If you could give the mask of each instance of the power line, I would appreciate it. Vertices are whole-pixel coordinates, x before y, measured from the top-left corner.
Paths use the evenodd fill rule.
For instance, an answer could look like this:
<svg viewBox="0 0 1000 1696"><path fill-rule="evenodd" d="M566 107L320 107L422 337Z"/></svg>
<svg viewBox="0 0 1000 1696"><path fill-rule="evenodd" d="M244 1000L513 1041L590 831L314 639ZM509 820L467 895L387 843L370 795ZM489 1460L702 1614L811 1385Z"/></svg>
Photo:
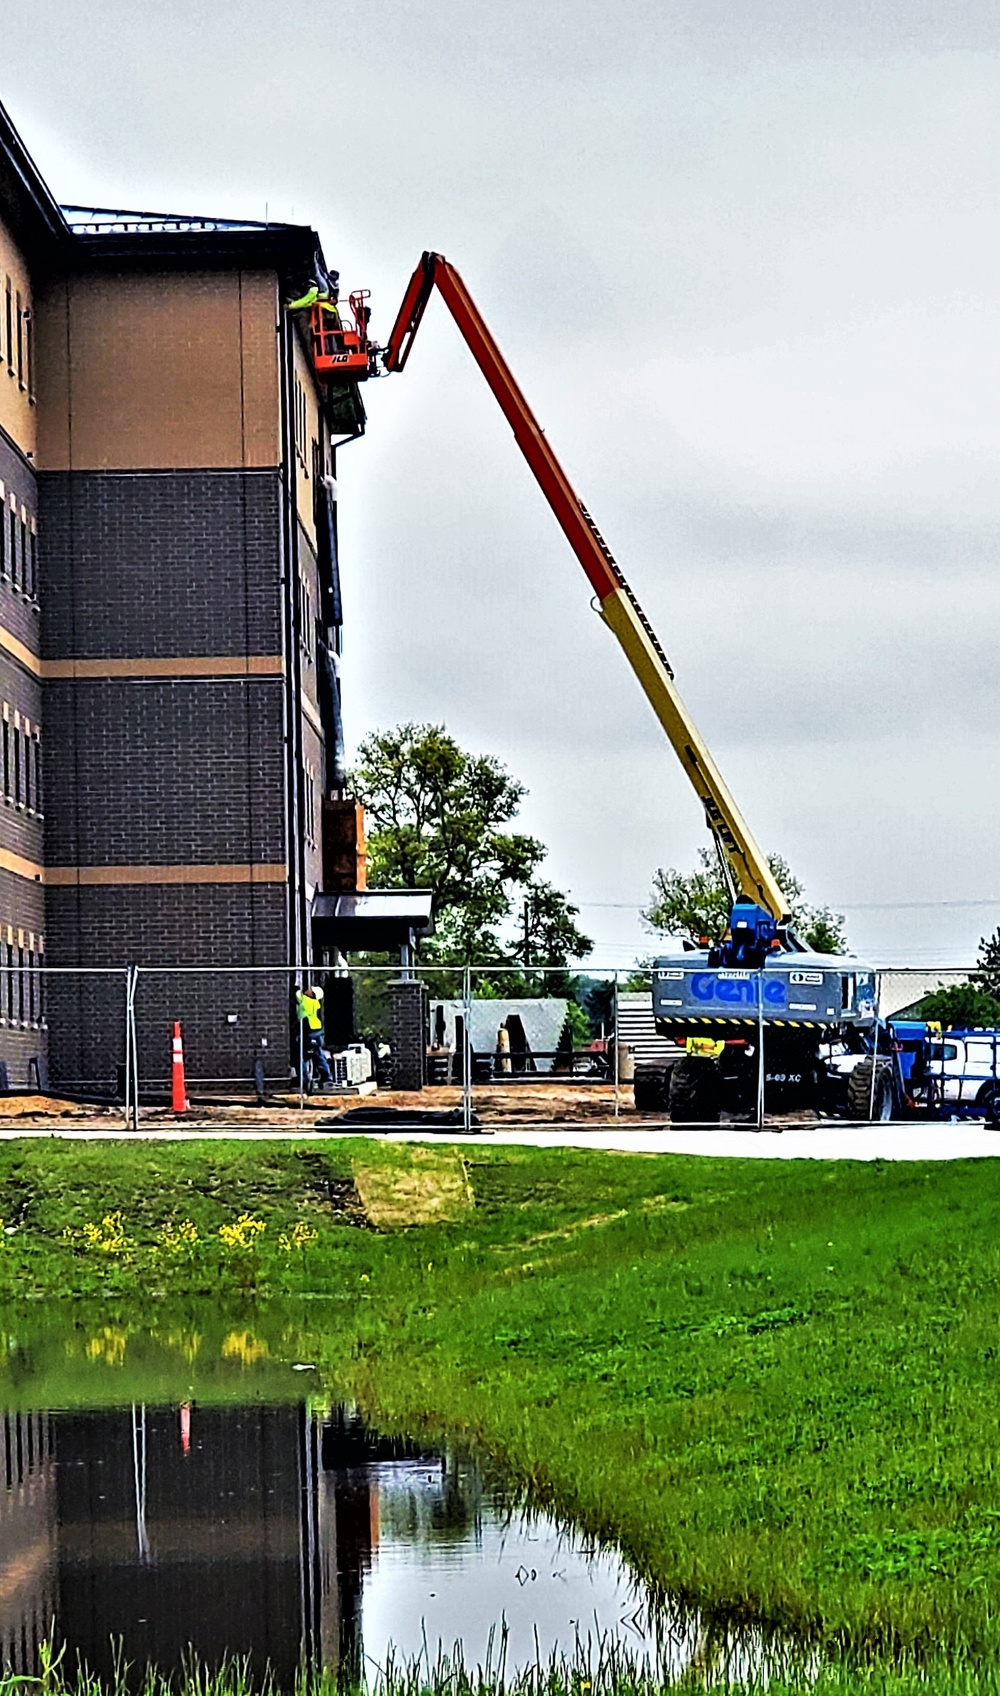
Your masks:
<svg viewBox="0 0 1000 1696"><path fill-rule="evenodd" d="M981 898L903 902L850 902L836 901L827 904L835 909L849 912L872 911L905 911L984 908L991 907L1000 909L1000 896L989 898ZM579 900L575 903L579 908L617 910L639 912L650 902L648 896L644 901L628 902L599 902Z"/></svg>

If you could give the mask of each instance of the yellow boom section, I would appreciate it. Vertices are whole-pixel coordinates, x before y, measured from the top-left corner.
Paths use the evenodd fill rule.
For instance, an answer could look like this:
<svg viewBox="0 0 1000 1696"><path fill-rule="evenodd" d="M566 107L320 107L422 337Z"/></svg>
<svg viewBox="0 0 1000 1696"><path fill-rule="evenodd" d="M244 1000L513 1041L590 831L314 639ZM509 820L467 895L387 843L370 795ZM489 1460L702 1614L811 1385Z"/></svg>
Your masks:
<svg viewBox="0 0 1000 1696"><path fill-rule="evenodd" d="M677 688L672 675L653 642L633 597L623 583L600 601L601 616L615 634L643 690L705 808L707 821L732 871L740 893L766 909L778 923L788 918L787 902L763 854L701 736Z"/></svg>

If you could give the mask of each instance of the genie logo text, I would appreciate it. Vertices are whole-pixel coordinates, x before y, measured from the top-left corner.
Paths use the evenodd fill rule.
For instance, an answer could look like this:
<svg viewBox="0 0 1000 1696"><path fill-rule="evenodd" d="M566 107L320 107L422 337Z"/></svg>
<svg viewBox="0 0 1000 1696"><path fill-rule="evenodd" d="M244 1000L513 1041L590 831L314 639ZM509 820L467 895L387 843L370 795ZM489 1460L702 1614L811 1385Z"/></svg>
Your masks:
<svg viewBox="0 0 1000 1696"><path fill-rule="evenodd" d="M758 977L749 975L741 978L723 977L711 972L698 972L691 975L690 987L693 998L702 1003L714 1003L729 1006L758 1007ZM787 985L784 979L766 976L763 983L763 1000L765 1008L785 1008L787 1004Z"/></svg>

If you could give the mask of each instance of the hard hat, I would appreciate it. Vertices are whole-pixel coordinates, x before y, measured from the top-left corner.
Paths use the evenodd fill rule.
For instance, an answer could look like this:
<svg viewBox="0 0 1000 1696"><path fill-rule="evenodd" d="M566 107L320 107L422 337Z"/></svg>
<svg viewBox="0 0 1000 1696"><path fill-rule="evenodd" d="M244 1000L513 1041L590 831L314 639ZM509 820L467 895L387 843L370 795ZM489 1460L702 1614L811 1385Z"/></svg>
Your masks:
<svg viewBox="0 0 1000 1696"><path fill-rule="evenodd" d="M308 992L314 999L322 1001L324 993L322 988L314 986L312 986Z"/></svg>

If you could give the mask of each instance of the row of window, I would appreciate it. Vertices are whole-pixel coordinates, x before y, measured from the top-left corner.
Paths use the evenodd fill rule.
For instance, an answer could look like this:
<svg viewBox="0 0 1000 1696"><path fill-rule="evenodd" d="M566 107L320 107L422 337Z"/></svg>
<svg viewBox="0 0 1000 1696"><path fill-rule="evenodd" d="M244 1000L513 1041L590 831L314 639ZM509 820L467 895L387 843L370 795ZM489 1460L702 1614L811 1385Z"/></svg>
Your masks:
<svg viewBox="0 0 1000 1696"><path fill-rule="evenodd" d="M37 520L17 498L13 491L5 491L4 484L0 481L0 580L9 582L15 589L35 601L38 595L37 544Z"/></svg>
<svg viewBox="0 0 1000 1696"><path fill-rule="evenodd" d="M44 817L40 731L4 701L0 723L3 791L4 801L38 818Z"/></svg>
<svg viewBox="0 0 1000 1696"><path fill-rule="evenodd" d="M44 964L44 953L41 946L42 939L20 930L16 932L7 927L6 940L0 941L0 1026L32 1028L46 1024L45 977L40 969Z"/></svg>
<svg viewBox="0 0 1000 1696"><path fill-rule="evenodd" d="M35 400L34 377L33 322L30 307L10 275L3 276L2 309L0 313L0 363L5 359L9 376L16 379L21 390L27 392L31 401Z"/></svg>

